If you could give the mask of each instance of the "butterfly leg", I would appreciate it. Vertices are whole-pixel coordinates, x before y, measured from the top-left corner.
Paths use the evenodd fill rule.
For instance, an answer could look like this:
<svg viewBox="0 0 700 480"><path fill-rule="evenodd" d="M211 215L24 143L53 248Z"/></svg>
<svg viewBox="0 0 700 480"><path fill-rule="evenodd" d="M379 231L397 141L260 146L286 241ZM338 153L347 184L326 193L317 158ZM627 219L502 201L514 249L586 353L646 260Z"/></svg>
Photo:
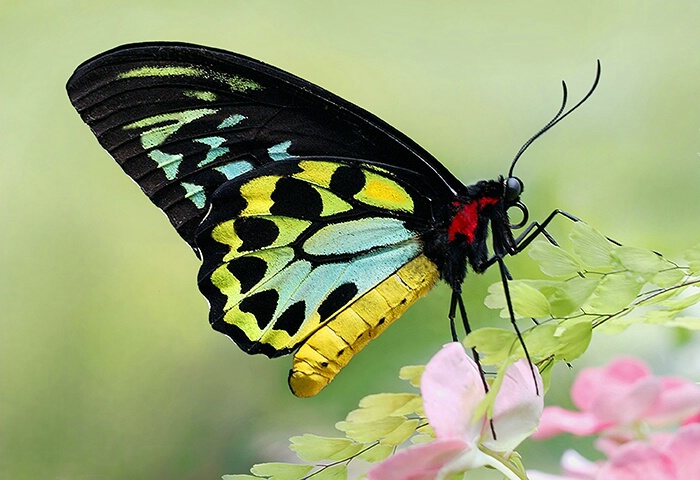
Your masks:
<svg viewBox="0 0 700 480"><path fill-rule="evenodd" d="M469 324L465 306L460 291L453 290L451 297L450 308L448 317L450 321L451 332L453 341L458 342L458 336L456 330L455 322L457 306L459 306L460 315L467 336L472 332L471 328ZM485 391L488 392L488 385L486 381L483 369L481 365L479 355L475 348L472 348L472 353L480 373Z"/></svg>
<svg viewBox="0 0 700 480"><path fill-rule="evenodd" d="M450 307L449 311L448 316L450 323L451 334L453 343L459 341L457 332L455 322L458 294L457 292L453 291L451 297Z"/></svg>
<svg viewBox="0 0 700 480"><path fill-rule="evenodd" d="M454 320L456 313L456 307L458 304L460 313L466 334L468 336L471 332L471 328L469 324L467 315L461 292L453 290L451 298L450 311L450 318L453 336L453 338L456 338L456 333L454 325ZM485 393L488 393L489 389L488 383L486 379L484 371L481 364L479 355L476 349L472 347L472 355L477 366ZM490 428L494 439L497 438L492 418L490 421Z"/></svg>
<svg viewBox="0 0 700 480"><path fill-rule="evenodd" d="M538 236L542 235L553 245L558 246L556 240L547 232L546 227L559 215L564 217L573 222L578 222L582 220L567 212L562 210L556 209L547 216L544 221L540 222L534 221L528 225L525 229L515 240L515 248L508 254L515 255L526 249ZM495 263L499 262L502 256L494 255L484 262L481 268L485 270ZM609 237L605 238L616 246L621 246L622 244ZM505 271L508 279L513 280L507 269Z"/></svg>
<svg viewBox="0 0 700 480"><path fill-rule="evenodd" d="M508 283L509 279L509 274L502 257L497 257L497 262L498 262L508 310L512 325L517 335L524 352L525 356L529 363L533 379L535 383L536 393L539 395L538 387L533 364L519 328L516 322Z"/></svg>
<svg viewBox="0 0 700 480"><path fill-rule="evenodd" d="M562 210L556 209L549 214L544 221L540 223L536 221L532 222L528 226L515 240L516 245L516 249L514 253L518 253L523 250L536 238L540 235L543 235L552 245L559 246L555 240L545 229L558 214L574 222L580 221L580 219Z"/></svg>
<svg viewBox="0 0 700 480"><path fill-rule="evenodd" d="M466 310L461 293L462 292L453 292L453 298L456 298L459 306L460 314L464 327L466 335L469 335L471 332L471 328L469 324ZM488 392L488 384L485 377L484 371L481 365L479 355L475 348L472 348L472 351L475 363L476 363L481 376L482 382L485 392Z"/></svg>
<svg viewBox="0 0 700 480"><path fill-rule="evenodd" d="M582 220L569 213L558 209L556 209L542 222L533 222L515 239L516 249L512 254L516 254L522 251L535 239L541 234L553 245L558 246L557 242L554 239L545 229L558 214L574 222L578 222ZM607 240L617 246L621 246L622 244L615 240L606 236Z"/></svg>

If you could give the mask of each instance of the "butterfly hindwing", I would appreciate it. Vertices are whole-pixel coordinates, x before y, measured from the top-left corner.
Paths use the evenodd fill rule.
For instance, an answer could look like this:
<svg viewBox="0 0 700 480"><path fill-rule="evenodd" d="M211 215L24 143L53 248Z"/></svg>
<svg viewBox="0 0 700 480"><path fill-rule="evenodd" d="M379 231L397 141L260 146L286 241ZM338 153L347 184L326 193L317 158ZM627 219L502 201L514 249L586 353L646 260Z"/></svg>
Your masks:
<svg viewBox="0 0 700 480"><path fill-rule="evenodd" d="M204 256L199 278L200 289L211 305L210 321L214 327L233 338L242 349L251 353L260 352L272 357L291 352L324 324L422 254L422 237L432 229L428 199L404 179L392 174L391 167L338 159L301 159L269 164L224 185L213 196L212 209L198 233L197 242ZM384 315L379 309L377 319Z"/></svg>
<svg viewBox="0 0 700 480"><path fill-rule="evenodd" d="M375 116L321 88L281 70L241 55L199 46L171 43L124 45L86 62L77 69L67 86L71 101L102 144L159 208L163 210L182 237L195 249L194 232L208 210L211 195L222 184L264 164L297 156L337 156L384 161L431 178L441 196L450 197L460 183L428 153L408 138Z"/></svg>
<svg viewBox="0 0 700 480"><path fill-rule="evenodd" d="M358 352L371 340L377 337L407 310L409 306L431 289L439 278L439 274L436 265L424 255L421 254L403 266L396 272L384 280L355 301L339 311L326 323L321 326L303 343L295 354L288 381L290 388L294 394L300 397L309 397L315 395L328 384L351 359Z"/></svg>

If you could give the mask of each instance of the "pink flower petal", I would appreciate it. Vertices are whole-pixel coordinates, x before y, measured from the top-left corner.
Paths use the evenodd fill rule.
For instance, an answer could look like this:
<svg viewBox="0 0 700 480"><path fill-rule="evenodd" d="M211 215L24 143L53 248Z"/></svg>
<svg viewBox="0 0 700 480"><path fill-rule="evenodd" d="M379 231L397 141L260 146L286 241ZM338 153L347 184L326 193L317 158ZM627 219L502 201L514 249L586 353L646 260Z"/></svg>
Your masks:
<svg viewBox="0 0 700 480"><path fill-rule="evenodd" d="M553 406L544 409L537 432L531 437L537 439L545 439L563 433L571 433L575 435L584 436L593 434L601 431L610 426L611 422L602 422L592 414L588 413L580 413Z"/></svg>
<svg viewBox="0 0 700 480"><path fill-rule="evenodd" d="M569 476L578 479L594 479L600 468L600 464L587 459L574 450L568 450L563 454L561 462L563 471Z"/></svg>
<svg viewBox="0 0 700 480"><path fill-rule="evenodd" d="M596 416L600 421L608 421L620 425L628 425L641 419L644 415L656 402L661 392L661 383L659 378L649 377L630 384L609 383L605 393L593 401L590 407L589 412Z"/></svg>
<svg viewBox="0 0 700 480"><path fill-rule="evenodd" d="M603 464L595 480L639 480L643 479L664 480L680 480L673 460L659 449L642 442L630 442L617 449L614 456L607 462Z"/></svg>
<svg viewBox="0 0 700 480"><path fill-rule="evenodd" d="M686 425L696 423L700 423L700 412L697 414L687 418L683 421L683 425Z"/></svg>
<svg viewBox="0 0 700 480"><path fill-rule="evenodd" d="M696 479L700 478L700 424L695 423L681 427L663 450L674 460L679 479Z"/></svg>
<svg viewBox="0 0 700 480"><path fill-rule="evenodd" d="M700 415L700 387L696 384L683 379L671 377L662 377L660 381L661 392L653 406L645 414L644 418L650 425L664 426L671 423L678 423L695 415Z"/></svg>
<svg viewBox="0 0 700 480"><path fill-rule="evenodd" d="M564 476L557 476L535 471L528 471L528 480L594 480L597 473L600 468L600 464L595 462L590 461L574 450L568 450L563 454L561 462Z"/></svg>
<svg viewBox="0 0 700 480"><path fill-rule="evenodd" d="M482 421L477 424L473 423L473 413L475 408L485 395L478 369L473 361L467 355L462 345L456 341L444 346L428 363L421 379L421 391L425 411L430 423L438 439L458 438L471 442L473 447L479 439Z"/></svg>
<svg viewBox="0 0 700 480"><path fill-rule="evenodd" d="M528 473L528 480L582 480L576 477L565 476L550 474L535 470L528 470L527 475Z"/></svg>
<svg viewBox="0 0 700 480"><path fill-rule="evenodd" d="M589 368L582 371L578 376L572 387L571 396L574 403L580 410L586 411L591 409L594 401L606 395L610 388L615 385L624 386L632 385L643 378L651 377L651 373L645 364L635 359L623 357L612 362L603 368Z"/></svg>
<svg viewBox="0 0 700 480"><path fill-rule="evenodd" d="M367 480L433 480L441 468L461 452L470 447L465 441L451 439L443 440L439 439L431 442L412 446L395 454L369 470Z"/></svg>
<svg viewBox="0 0 700 480"><path fill-rule="evenodd" d="M594 444L595 448L609 457L612 457L621 446L631 441L638 439L639 433L628 427L614 427L607 430L597 438L595 439Z"/></svg>
<svg viewBox="0 0 700 480"><path fill-rule="evenodd" d="M695 423L700 423L700 412L697 414L687 418L683 421L683 425L687 425Z"/></svg>
<svg viewBox="0 0 700 480"><path fill-rule="evenodd" d="M544 393L541 376L535 367L535 380L529 363L526 359L522 359L508 367L494 403L493 426L496 433L497 439L493 439L491 429L487 421L482 433L486 434L482 443L488 448L496 451L507 452L512 450L537 429L544 406Z"/></svg>

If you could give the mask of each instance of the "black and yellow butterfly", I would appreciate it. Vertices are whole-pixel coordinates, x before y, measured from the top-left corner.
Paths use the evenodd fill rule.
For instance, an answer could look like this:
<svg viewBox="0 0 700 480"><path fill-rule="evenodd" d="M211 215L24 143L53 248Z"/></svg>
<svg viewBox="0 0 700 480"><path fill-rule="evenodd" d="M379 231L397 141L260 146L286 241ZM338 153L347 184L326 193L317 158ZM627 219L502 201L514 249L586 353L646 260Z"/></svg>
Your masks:
<svg viewBox="0 0 700 480"><path fill-rule="evenodd" d="M528 212L519 199L524 186L512 173L515 160L507 177L465 186L423 148L372 114L300 78L245 56L205 47L174 43L152 43L121 46L87 61L77 69L67 84L70 100L101 143L169 219L203 262L198 277L199 288L210 303L210 325L233 339L244 352L274 357L295 352L288 385L296 396L306 397L318 394L368 341L378 335L441 278L453 288L450 312L453 333L457 305L467 326L460 292L468 264L478 273L498 262L507 289L508 274L501 258L521 251L559 211L555 211L541 224L532 223L516 241L511 230L525 225ZM511 225L506 211L512 207L520 209L524 218L518 225ZM565 101L556 117L521 149L582 103L563 113ZM493 257L489 255L486 241L489 225L492 233Z"/></svg>

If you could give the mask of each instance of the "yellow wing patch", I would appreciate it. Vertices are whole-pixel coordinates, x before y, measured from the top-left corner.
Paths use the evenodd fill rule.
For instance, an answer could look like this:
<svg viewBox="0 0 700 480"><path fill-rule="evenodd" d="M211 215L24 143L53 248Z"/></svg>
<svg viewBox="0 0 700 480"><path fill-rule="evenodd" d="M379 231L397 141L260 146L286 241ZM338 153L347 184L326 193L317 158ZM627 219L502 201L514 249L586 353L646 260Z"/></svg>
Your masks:
<svg viewBox="0 0 700 480"><path fill-rule="evenodd" d="M364 173L366 182L361 191L356 194L354 198L369 205L390 210L400 210L408 212L413 212L414 206L413 200L404 188L386 176L381 175L365 169Z"/></svg>
<svg viewBox="0 0 700 480"><path fill-rule="evenodd" d="M298 179L307 181L325 188L329 188L333 174L343 164L323 161L301 161L298 166L302 169L302 171L294 174L293 177Z"/></svg>

